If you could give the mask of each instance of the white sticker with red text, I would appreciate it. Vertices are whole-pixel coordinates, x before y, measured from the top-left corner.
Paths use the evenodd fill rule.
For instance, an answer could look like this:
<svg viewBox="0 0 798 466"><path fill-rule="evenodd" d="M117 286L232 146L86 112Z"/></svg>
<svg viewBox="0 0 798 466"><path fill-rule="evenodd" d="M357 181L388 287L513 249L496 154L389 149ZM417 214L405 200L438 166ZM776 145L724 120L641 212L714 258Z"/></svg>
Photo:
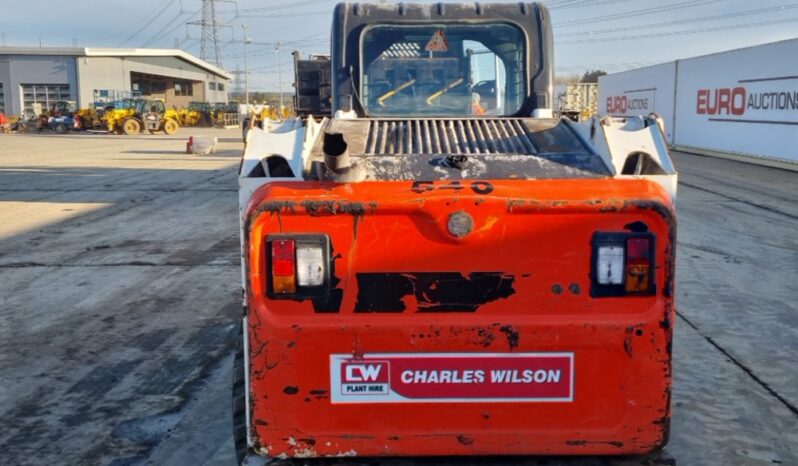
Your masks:
<svg viewBox="0 0 798 466"><path fill-rule="evenodd" d="M446 401L467 402L573 402L573 353L393 353L389 354L369 354L354 358L351 354L330 355L331 403L378 403Z"/></svg>

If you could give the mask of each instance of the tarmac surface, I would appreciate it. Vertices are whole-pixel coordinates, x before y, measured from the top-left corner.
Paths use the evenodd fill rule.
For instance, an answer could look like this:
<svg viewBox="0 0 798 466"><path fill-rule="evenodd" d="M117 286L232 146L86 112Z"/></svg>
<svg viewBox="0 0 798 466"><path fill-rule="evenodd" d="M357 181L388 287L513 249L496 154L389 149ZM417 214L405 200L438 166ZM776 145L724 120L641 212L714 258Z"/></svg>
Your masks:
<svg viewBox="0 0 798 466"><path fill-rule="evenodd" d="M242 146L239 130L182 130L174 136L54 135L0 135L0 420L0 465L234 465L230 412L230 384L234 338L241 312L236 173ZM673 415L668 453L681 465L747 465L798 464L798 291L798 173L699 156L674 154L680 177L678 205L677 320L675 329ZM184 154L185 142L189 134L218 135L221 151L207 157ZM509 459L477 460L474 464L620 465L626 460L578 459L556 462Z"/></svg>

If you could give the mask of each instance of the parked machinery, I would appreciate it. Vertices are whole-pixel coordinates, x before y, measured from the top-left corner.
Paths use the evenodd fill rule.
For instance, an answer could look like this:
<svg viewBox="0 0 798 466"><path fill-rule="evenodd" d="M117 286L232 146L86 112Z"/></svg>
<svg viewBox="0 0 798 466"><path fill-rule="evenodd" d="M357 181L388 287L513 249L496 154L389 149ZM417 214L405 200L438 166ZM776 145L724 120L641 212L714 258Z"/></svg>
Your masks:
<svg viewBox="0 0 798 466"><path fill-rule="evenodd" d="M4 113L0 112L0 133L6 133L11 131L12 127L12 122L8 119Z"/></svg>
<svg viewBox="0 0 798 466"><path fill-rule="evenodd" d="M178 120L181 126L191 126L208 127L213 125L210 103L194 101L189 103L189 105L178 110Z"/></svg>
<svg viewBox="0 0 798 466"><path fill-rule="evenodd" d="M178 112L173 109L167 109L163 100L140 100L136 105L134 113L123 120L121 126L123 133L127 135L139 134L142 130L148 130L151 134L156 132L161 131L169 135L173 134L179 129L179 117Z"/></svg>
<svg viewBox="0 0 798 466"><path fill-rule="evenodd" d="M301 59L300 51L293 52L295 77L295 94L293 100L296 116L305 117L312 115L318 117L331 116L331 89L330 84L331 76L330 55L312 55L306 59Z"/></svg>
<svg viewBox="0 0 798 466"><path fill-rule="evenodd" d="M246 139L246 134L249 128L256 127L261 128L265 128L269 122L274 123L283 122L291 119L294 113L291 108L284 106L278 106L262 105L255 108L251 108L248 115L244 119L242 126L242 137Z"/></svg>
<svg viewBox="0 0 798 466"><path fill-rule="evenodd" d="M80 109L75 112L78 117L78 121L79 129L85 130L92 129L101 129L103 126L103 122L102 117L105 110L103 107L92 106L92 107Z"/></svg>
<svg viewBox="0 0 798 466"><path fill-rule="evenodd" d="M80 119L77 113L77 108L75 103L71 101L56 101L47 111L39 115L37 126L39 131L46 130L50 130L62 134L70 130L80 129Z"/></svg>
<svg viewBox="0 0 798 466"><path fill-rule="evenodd" d="M557 102L558 112L560 116L566 117L576 122L589 120L594 115L598 113L598 83L571 83L566 85L564 93L557 96Z"/></svg>
<svg viewBox="0 0 798 466"><path fill-rule="evenodd" d="M137 104L140 99L122 99L113 102L113 103L105 108L101 117L101 126L111 133L122 133L122 122L133 115Z"/></svg>

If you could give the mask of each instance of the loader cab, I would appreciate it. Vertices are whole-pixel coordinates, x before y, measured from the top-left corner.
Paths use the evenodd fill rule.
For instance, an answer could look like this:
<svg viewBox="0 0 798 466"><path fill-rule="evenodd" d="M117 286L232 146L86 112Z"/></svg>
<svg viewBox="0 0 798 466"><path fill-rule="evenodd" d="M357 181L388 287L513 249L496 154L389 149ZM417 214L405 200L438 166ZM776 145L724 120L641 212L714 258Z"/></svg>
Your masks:
<svg viewBox="0 0 798 466"><path fill-rule="evenodd" d="M76 104L74 102L66 101L56 101L50 110L50 116L61 116L70 115L76 112L77 110Z"/></svg>
<svg viewBox="0 0 798 466"><path fill-rule="evenodd" d="M136 113L140 115L147 113L154 113L158 114L162 116L166 112L165 103L159 100L142 100L137 103L136 109Z"/></svg>
<svg viewBox="0 0 798 466"><path fill-rule="evenodd" d="M525 68L525 40L522 30L510 24L495 22L480 24L466 24L440 22L433 24L411 25L376 24L366 28L362 36L360 86L360 103L370 116L451 116L512 115L519 111L526 97ZM497 83L489 94L485 82ZM501 95L502 99L496 99L496 89Z"/></svg>
<svg viewBox="0 0 798 466"><path fill-rule="evenodd" d="M550 116L552 103L551 27L547 11L534 4L449 4L423 5L342 3L335 8L332 32L332 111L354 112L358 117L395 117Z"/></svg>

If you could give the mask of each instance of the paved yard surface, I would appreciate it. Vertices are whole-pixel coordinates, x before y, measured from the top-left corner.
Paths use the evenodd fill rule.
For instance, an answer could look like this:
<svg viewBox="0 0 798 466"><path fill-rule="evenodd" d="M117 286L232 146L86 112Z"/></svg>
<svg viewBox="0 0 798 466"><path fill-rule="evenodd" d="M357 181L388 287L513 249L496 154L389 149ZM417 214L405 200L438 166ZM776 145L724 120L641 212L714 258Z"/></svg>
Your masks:
<svg viewBox="0 0 798 466"><path fill-rule="evenodd" d="M233 465L229 389L233 337L240 310L236 173L241 146L239 130L181 130L177 135L128 137L100 135L0 135L0 382L0 464L161 465ZM798 464L798 289L798 173L675 153L681 183L679 192L678 317L674 349L675 364L674 409L669 451L680 465L751 465ZM221 152L209 157L184 154L186 138L190 133L218 135ZM621 460L579 460L566 463L579 466L621 464ZM500 464L532 464L515 458ZM474 464L498 464L494 459Z"/></svg>
<svg viewBox="0 0 798 466"><path fill-rule="evenodd" d="M0 433L0 465L39 464L136 464L145 459L198 401L210 377L227 363L241 301L237 224L236 173L241 147L239 130L211 131L221 138L221 151L214 156L185 155L185 142L190 131L184 129L173 137L149 135L134 137L93 134L0 136L0 411L4 426Z"/></svg>

